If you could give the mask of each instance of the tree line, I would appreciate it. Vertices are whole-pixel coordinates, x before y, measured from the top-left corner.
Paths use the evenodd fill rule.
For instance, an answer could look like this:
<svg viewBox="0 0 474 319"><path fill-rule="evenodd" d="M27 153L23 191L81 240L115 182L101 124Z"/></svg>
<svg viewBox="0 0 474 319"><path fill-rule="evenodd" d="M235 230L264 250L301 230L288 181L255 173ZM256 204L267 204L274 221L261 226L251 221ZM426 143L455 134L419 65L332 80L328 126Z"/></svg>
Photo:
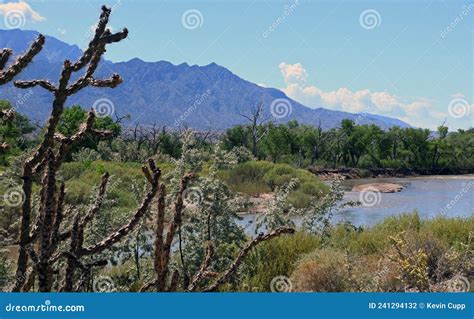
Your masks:
<svg viewBox="0 0 474 319"><path fill-rule="evenodd" d="M251 125L240 125L227 130L222 137L224 148L229 150L236 147L245 147L252 151L255 158L270 160L274 162L285 162L300 166L316 165L333 168L345 167L358 168L427 168L431 169L442 168L469 169L474 167L474 129L460 130L450 133L447 126L443 125L439 126L436 132L432 132L428 129L416 128L402 128L394 126L386 131L375 125L357 125L354 121L346 119L342 121L339 127L328 130L291 121L286 124L277 125L271 122L261 125L256 128Z"/></svg>
<svg viewBox="0 0 474 319"><path fill-rule="evenodd" d="M223 132L206 132L196 133L196 148L208 150L216 143L221 143L224 150L245 149L257 159L291 164L298 167L316 166L330 168L376 168L461 169L474 169L474 128L449 132L446 125L440 125L435 132L420 128L402 128L394 126L385 131L376 125L357 125L353 120L343 120L339 126L326 131L319 126L306 125L293 121L278 125L272 122L253 121L248 125L238 125ZM177 158L181 155L181 136L184 132L157 125L146 126L137 124L125 127L122 122L125 117L113 119L109 116L95 119L94 128L111 131L112 135L106 141L87 135L81 142L74 145L66 160L73 160L73 154L92 156L91 160L98 159L128 162L142 162L151 156L160 155ZM12 121L6 121L0 130L0 136L6 147L0 151L0 165L8 165L8 157L20 155L24 150L32 147L40 134L34 132L38 130L26 117L16 113ZM81 106L75 105L64 110L58 125L58 131L65 136L77 131L88 115ZM0 110L7 110L12 107L8 101L0 101Z"/></svg>

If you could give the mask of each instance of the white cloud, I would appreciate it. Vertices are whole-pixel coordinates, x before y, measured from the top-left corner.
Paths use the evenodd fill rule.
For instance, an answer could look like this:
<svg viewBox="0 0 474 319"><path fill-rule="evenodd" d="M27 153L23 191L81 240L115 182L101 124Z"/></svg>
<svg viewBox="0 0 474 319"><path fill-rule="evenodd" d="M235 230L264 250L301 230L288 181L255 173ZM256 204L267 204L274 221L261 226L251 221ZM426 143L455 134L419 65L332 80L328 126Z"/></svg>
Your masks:
<svg viewBox="0 0 474 319"><path fill-rule="evenodd" d="M432 101L425 99L417 99L408 101L387 92L373 92L368 89L359 90L354 92L347 88L340 88L334 91L326 92L315 86L308 83L309 78L308 74L301 63L291 64L281 62L279 66L286 85L282 90L290 97L301 103L310 107L323 107L335 110L345 111L354 113L365 112L399 118L413 125L425 127L434 128L441 123L448 116L447 112L441 112L435 109Z"/></svg>
<svg viewBox="0 0 474 319"><path fill-rule="evenodd" d="M0 3L0 14L7 17L12 13L20 13L26 21L30 21L37 22L45 20L45 17L41 16L39 13L32 9L28 3L24 1L20 1L18 2L12 2Z"/></svg>

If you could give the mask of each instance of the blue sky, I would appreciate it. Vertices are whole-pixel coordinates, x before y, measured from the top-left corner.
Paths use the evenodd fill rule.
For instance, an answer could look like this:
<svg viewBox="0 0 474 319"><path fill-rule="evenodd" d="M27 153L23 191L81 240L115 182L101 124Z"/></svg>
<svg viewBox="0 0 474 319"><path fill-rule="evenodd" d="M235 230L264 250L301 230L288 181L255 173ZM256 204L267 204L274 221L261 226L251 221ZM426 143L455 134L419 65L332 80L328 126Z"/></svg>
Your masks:
<svg viewBox="0 0 474 319"><path fill-rule="evenodd" d="M472 127L474 122L473 77L474 1L309 1L299 0L277 1L103 1L0 1L0 28L12 27L6 18L14 8L22 13L20 28L36 30L82 47L86 44L103 3L114 8L110 24L116 30L126 26L130 31L129 39L112 47L105 57L118 62L138 57L146 61L166 60L176 64L183 63L205 65L214 62L226 67L246 80L265 86L282 89L292 98L310 107L322 107L353 112L368 112L400 118L413 125L434 128L445 121L452 129Z"/></svg>

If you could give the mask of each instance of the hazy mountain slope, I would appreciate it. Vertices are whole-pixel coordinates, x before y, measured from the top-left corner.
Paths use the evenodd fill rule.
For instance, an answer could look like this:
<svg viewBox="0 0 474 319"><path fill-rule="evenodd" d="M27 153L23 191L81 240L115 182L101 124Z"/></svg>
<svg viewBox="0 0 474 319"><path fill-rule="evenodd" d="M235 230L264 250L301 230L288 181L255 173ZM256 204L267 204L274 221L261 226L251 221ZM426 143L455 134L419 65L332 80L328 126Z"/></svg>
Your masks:
<svg viewBox="0 0 474 319"><path fill-rule="evenodd" d="M125 82L116 89L104 89L88 88L68 101L68 105L79 104L88 109L99 99L109 99L112 103L116 113L120 115L130 114L132 123L155 124L174 126L177 122L198 129L224 129L244 122L244 118L238 114L249 114L252 107L260 102L264 102L266 115L270 117L270 106L275 99L285 99L290 101L280 110L289 115L276 120L282 122L295 119L302 123L318 125L320 121L324 129L336 126L345 118L356 119L362 124L376 124L384 128L395 125L406 127L410 125L396 119L374 115L360 115L330 110L322 108L311 109L287 97L282 91L271 88L264 88L240 78L227 69L214 63L204 66L183 64L175 65L165 61L145 62L136 58L126 62L113 63L105 60L98 69L97 77L107 77L114 73L119 73ZM69 45L52 37L47 37L45 48L37 57L32 65L16 79L48 78L56 82L64 58L73 59L80 55L80 49L74 45ZM19 111L35 119L44 120L48 114L52 96L40 88L27 91L15 89L11 84L0 88L0 99L7 99L13 102ZM0 30L0 48L7 47L13 48L16 54L25 50L38 33L31 31L9 30Z"/></svg>

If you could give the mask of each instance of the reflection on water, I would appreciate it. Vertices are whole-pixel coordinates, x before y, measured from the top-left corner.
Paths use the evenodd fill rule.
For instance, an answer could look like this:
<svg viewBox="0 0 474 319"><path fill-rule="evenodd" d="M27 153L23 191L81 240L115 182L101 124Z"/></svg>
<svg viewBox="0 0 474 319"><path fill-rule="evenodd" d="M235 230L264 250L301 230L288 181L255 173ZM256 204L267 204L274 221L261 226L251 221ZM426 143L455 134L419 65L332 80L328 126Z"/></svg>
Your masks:
<svg viewBox="0 0 474 319"><path fill-rule="evenodd" d="M406 188L398 193L383 193L378 203L371 207L362 206L349 208L337 212L333 217L334 222L348 221L358 226L369 226L381 221L388 216L417 211L422 219L429 219L441 215L448 217L465 217L474 215L474 175L463 175L461 176L434 176L399 178L378 178L350 180L345 182L346 193L345 200L358 200L360 193L350 191L354 185L381 182L401 184ZM247 233L254 233L255 214L247 214L239 224L246 227ZM299 220L294 221L299 224Z"/></svg>

